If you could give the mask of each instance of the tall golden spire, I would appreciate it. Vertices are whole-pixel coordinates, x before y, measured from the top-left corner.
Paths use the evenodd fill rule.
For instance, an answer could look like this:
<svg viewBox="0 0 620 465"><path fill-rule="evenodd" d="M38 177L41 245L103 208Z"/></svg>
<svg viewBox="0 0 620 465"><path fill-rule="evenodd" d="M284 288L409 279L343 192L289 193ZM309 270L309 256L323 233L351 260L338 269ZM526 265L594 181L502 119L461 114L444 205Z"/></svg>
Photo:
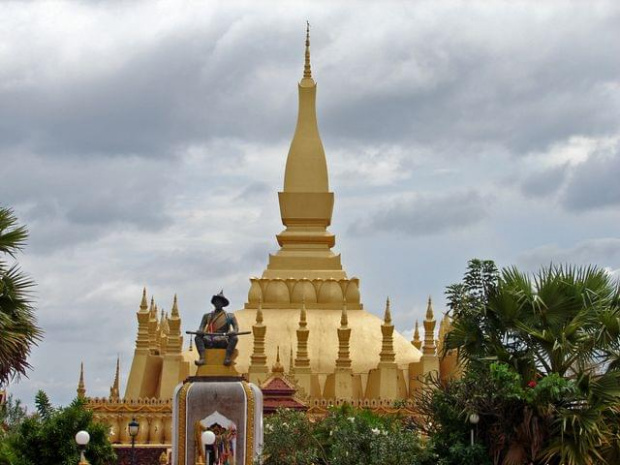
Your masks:
<svg viewBox="0 0 620 465"><path fill-rule="evenodd" d="M281 248L276 254L270 256L268 267L263 274L263 278L274 279L304 278L313 279L347 279L346 274L342 268L339 255L334 254L330 249L335 245L335 236L326 229L331 223L335 195L329 189L327 162L318 127L316 109L316 83L311 76L309 23L306 30L305 55L303 76L298 85L299 101L297 123L286 161L283 190L278 193L282 223L287 228L276 237Z"/></svg>
<svg viewBox="0 0 620 465"><path fill-rule="evenodd" d="M80 371L80 375L78 384L77 393L78 398L82 399L85 398L86 391L85 387L84 378L84 366L83 362L81 362Z"/></svg>
<svg viewBox="0 0 620 465"><path fill-rule="evenodd" d="M324 151L318 128L316 113L316 84L311 75L309 27L308 25L306 37L304 72L298 87L299 93L299 107L297 124L287 159L284 183L284 192L320 192L325 193L329 192L328 182L327 165Z"/></svg>

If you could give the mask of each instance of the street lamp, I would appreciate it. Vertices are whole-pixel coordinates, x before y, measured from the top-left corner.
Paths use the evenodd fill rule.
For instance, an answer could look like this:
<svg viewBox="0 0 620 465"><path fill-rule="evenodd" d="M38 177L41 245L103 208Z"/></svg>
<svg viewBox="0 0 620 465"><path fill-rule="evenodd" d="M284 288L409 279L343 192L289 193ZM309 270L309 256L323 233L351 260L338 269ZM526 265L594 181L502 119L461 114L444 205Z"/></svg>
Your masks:
<svg viewBox="0 0 620 465"><path fill-rule="evenodd" d="M474 444L474 426L478 424L480 419L479 415L476 413L471 413L469 416L469 421L472 426L471 431L471 445L473 448Z"/></svg>
<svg viewBox="0 0 620 465"><path fill-rule="evenodd" d="M75 436L75 440L78 445L80 449L80 461L78 465L88 465L88 461L86 460L84 452L86 447L90 440L90 436L88 432L82 430L78 432Z"/></svg>
<svg viewBox="0 0 620 465"><path fill-rule="evenodd" d="M206 452L206 465L211 465L210 455L211 451L211 446L215 443L216 435L212 431L208 430L203 432L201 436L201 440L203 448Z"/></svg>
<svg viewBox="0 0 620 465"><path fill-rule="evenodd" d="M129 421L128 427L128 431L131 438L131 465L135 465L135 439L138 434L139 430L139 424L134 417L130 423Z"/></svg>

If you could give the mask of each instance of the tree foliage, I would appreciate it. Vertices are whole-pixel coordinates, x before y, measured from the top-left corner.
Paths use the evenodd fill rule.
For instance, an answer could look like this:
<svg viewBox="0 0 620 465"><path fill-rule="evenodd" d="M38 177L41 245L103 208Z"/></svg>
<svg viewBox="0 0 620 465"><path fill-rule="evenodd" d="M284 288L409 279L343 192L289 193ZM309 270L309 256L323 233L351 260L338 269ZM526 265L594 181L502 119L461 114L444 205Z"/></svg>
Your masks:
<svg viewBox="0 0 620 465"><path fill-rule="evenodd" d="M76 399L69 406L57 408L52 407L45 393L38 391L36 399L37 413L22 420L17 428L6 439L11 452L15 458L11 461L5 463L12 465L75 465L79 460L79 451L75 439L75 434L82 429L90 434L90 441L86 449L85 455L91 465L106 465L115 461L116 457L107 436L108 426L93 421L93 413L85 408L82 400Z"/></svg>
<svg viewBox="0 0 620 465"><path fill-rule="evenodd" d="M34 283L30 278L21 271L18 264L14 261L17 255L25 245L28 234L26 228L18 225L18 221L11 209L0 207L0 385L4 384L16 375L25 375L30 366L27 360L32 346L42 338L42 332L36 323L31 293Z"/></svg>
<svg viewBox="0 0 620 465"><path fill-rule="evenodd" d="M497 271L492 261L471 260L463 282L447 287L448 305L453 317L453 325L445 340L445 350L456 349L470 376L478 376L481 380L498 375L497 367L505 366L514 378L508 384L515 388L514 397L496 397L502 402L487 406L486 421L494 415L493 432L485 439L495 463L520 464L520 459L538 463L582 465L618 463L620 443L618 433L618 423L620 407L620 294L618 284L606 272L595 267L573 267L549 266L530 276L513 267ZM459 385L452 394L458 399L463 396L461 408L483 408L479 405L469 406L473 399L485 399L485 392L475 391L479 386L506 394L500 387L479 383ZM489 362L501 362L494 369L488 372ZM519 405L506 408L514 398L519 400ZM493 443L499 437L500 444Z"/></svg>

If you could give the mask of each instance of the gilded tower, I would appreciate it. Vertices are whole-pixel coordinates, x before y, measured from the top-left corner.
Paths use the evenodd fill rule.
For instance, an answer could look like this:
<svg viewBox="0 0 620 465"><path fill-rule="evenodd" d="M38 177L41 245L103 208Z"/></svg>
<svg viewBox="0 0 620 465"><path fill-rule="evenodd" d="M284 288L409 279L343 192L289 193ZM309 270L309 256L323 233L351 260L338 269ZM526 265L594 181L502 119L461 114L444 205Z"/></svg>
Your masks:
<svg viewBox="0 0 620 465"><path fill-rule="evenodd" d="M285 165L283 188L278 194L280 212L284 230L275 236L280 249L268 257L267 265L261 276L251 278L247 301L235 314L242 330L251 330L252 335L239 339L235 369L253 382L268 390L283 383L296 391L296 398L313 412L320 414L328 405L343 403L388 410L396 400L409 398L421 386L420 377L431 371L454 369L453 361L440 361L437 348L449 326L449 320L444 318L439 342L435 341L435 316L429 299L424 326L423 344L416 324L414 339L410 342L395 330L391 315L397 311L387 300L382 319L366 311L361 299L359 278L348 276L342 265L340 255L333 252L335 237L328 229L331 223L335 194L330 191L327 160L319 132L316 109L317 85L312 76L309 30L306 30L304 72L298 86L298 111L297 122ZM138 327L133 359L123 399L119 394L118 366L109 399L90 399L90 406L99 418L110 423L113 443L125 444L129 441L125 426L134 416L143 427L138 443L165 446L170 443L171 425L171 399L174 387L196 371L193 361L198 357L194 350L183 351L180 310L175 294L170 315L159 312L153 297L150 303L145 289L136 315ZM291 354L287 361L280 360L280 354ZM84 396L83 378L78 391Z"/></svg>

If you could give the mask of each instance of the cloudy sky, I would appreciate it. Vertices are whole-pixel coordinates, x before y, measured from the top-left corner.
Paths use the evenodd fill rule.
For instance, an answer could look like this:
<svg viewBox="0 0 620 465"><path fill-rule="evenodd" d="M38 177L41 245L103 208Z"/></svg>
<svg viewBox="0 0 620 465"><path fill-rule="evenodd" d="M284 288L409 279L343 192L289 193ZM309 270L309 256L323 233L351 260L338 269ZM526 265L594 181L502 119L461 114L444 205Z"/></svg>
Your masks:
<svg viewBox="0 0 620 465"><path fill-rule="evenodd" d="M299 2L148 2L2 2L0 15L0 205L11 206L30 231L29 244L19 263L37 282L38 317L46 338L32 354L33 372L10 390L29 404L37 389L45 389L56 404L68 404L75 394L81 360L85 363L88 394L107 395L116 359L120 355L123 387L131 360L137 325L135 315L144 285L166 311L177 292L185 330L195 327L212 294L223 287L234 308L243 307L251 276L260 274L277 246L274 235L281 230L277 198L296 117L297 81L302 77L305 19L311 21L313 74L318 83L318 117L336 199L332 230L348 274L361 278L362 298L367 310L381 315L386 295L391 297L396 328L409 337L415 320L422 317L427 297L432 294L438 314L444 310L444 287L462 277L468 258L479 257L531 271L552 263L596 264L618 274L620 265L620 11L617 2Z"/></svg>

